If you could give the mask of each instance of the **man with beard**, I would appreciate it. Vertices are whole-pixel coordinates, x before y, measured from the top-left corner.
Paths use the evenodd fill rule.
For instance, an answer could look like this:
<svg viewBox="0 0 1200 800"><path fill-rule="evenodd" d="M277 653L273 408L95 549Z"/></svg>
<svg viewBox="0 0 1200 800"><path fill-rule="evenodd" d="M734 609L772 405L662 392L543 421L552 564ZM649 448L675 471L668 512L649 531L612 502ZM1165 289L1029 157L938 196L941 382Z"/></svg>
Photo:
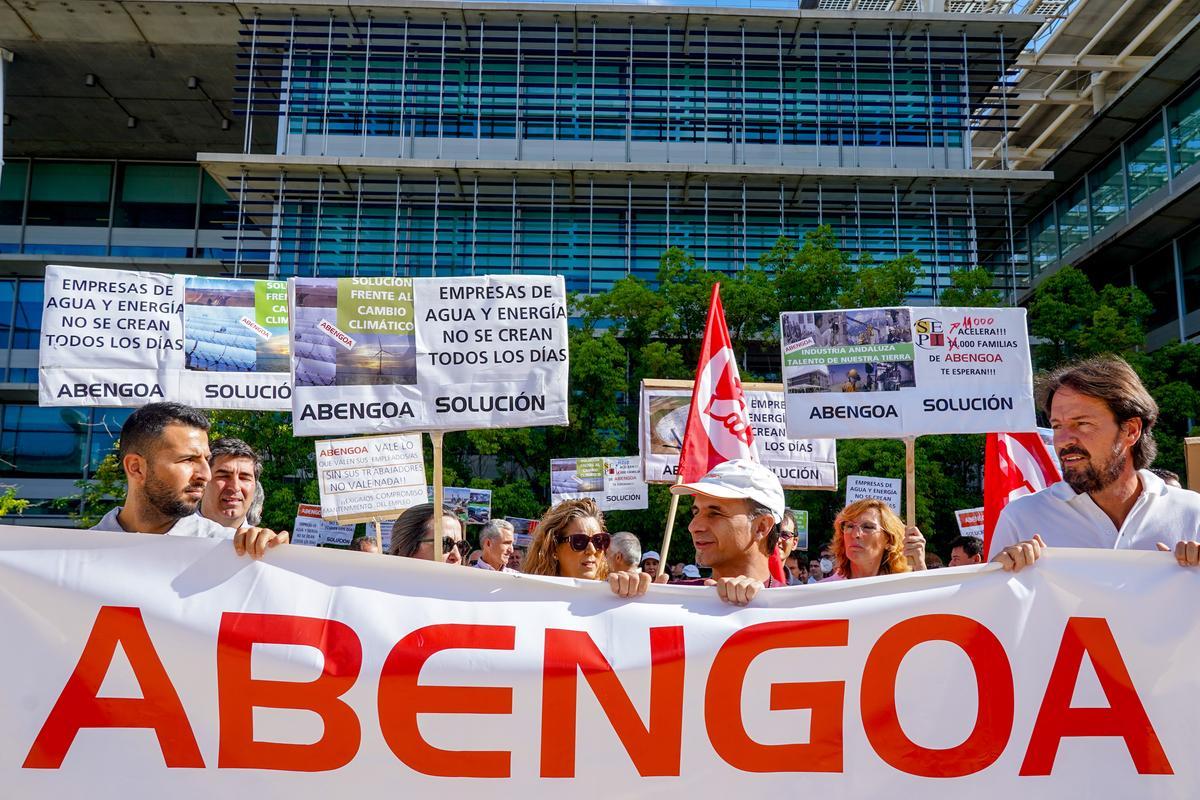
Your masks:
<svg viewBox="0 0 1200 800"><path fill-rule="evenodd" d="M236 532L195 513L211 477L208 437L209 421L201 412L178 403L155 403L141 407L130 416L122 427L119 443L119 455L128 483L125 505L109 512L92 530L233 539L236 554L261 558L267 549L288 542L288 533L248 526Z"/></svg>
<svg viewBox="0 0 1200 800"><path fill-rule="evenodd" d="M1200 566L1200 494L1168 486L1149 469L1157 452L1152 430L1158 415L1158 407L1128 363L1116 357L1098 357L1061 368L1039 381L1039 402L1050 419L1064 480L1036 493L1013 500L1002 510L993 537L992 560L1015 572L1037 560L1046 546L1172 551L1181 566Z"/></svg>

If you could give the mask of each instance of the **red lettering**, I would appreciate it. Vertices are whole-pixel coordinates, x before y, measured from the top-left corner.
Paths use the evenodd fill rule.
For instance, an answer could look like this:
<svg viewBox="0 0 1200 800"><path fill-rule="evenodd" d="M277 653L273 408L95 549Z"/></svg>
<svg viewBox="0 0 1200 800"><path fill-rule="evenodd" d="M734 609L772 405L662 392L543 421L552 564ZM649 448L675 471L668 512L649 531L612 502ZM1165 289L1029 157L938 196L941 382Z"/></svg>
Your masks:
<svg viewBox="0 0 1200 800"><path fill-rule="evenodd" d="M101 606L79 660L26 757L22 767L32 769L59 769L78 732L85 728L146 728L155 731L167 768L204 768L204 762L180 699L155 649L138 608ZM126 655L142 694L142 698L99 698L97 694L111 665L118 643Z"/></svg>
<svg viewBox="0 0 1200 800"><path fill-rule="evenodd" d="M1010 738L1014 719L1014 686L1011 668L1003 646L990 630L976 621L962 616L935 614L911 618L898 623L883 634L871 650L864 667L860 700L865 733L876 753L886 762L898 770L923 777L951 778L969 775L987 768L1002 754ZM898 670L907 654L918 645L933 641L946 641L960 647L971 661L977 684L978 709L974 727L964 742L952 748L940 749L925 748L913 742L903 730L899 721L895 699L895 687Z"/></svg>
<svg viewBox="0 0 1200 800"><path fill-rule="evenodd" d="M217 664L219 731L219 768L267 769L306 772L333 770L348 764L358 752L362 732L354 710L339 698L353 686L363 664L360 639L348 625L334 620L296 616L229 612L222 615L217 644ZM251 678L252 647L256 644L301 645L318 649L325 658L321 675L309 682L263 680ZM321 717L324 727L321 739L311 744L264 742L255 740L252 715L255 707L312 711Z"/></svg>
<svg viewBox="0 0 1200 800"><path fill-rule="evenodd" d="M1061 740L1066 737L1123 737L1138 774L1173 774L1172 768L1140 699L1106 620L1102 618L1073 617L1068 620L1058 653L1019 774L1023 776L1043 776L1051 774ZM1108 708L1074 708L1070 706L1085 651L1090 659L1109 704Z"/></svg>
<svg viewBox="0 0 1200 800"><path fill-rule="evenodd" d="M680 774L685 653L682 627L650 628L651 679L649 724L644 726L639 714L606 658L586 631L547 629L545 635L542 717L541 777L575 777L577 698L577 677L580 670L641 776L676 776Z"/></svg>
<svg viewBox="0 0 1200 800"><path fill-rule="evenodd" d="M511 752L507 751L457 751L435 748L422 738L418 725L418 715L424 713L461 714L512 714L512 689L508 687L472 687L419 685L420 672L428 659L441 651L453 649L514 650L515 626L441 624L419 629L404 637L390 652L381 671L378 698L379 722L384 739L396 757L415 771L432 776L498 778L510 777Z"/></svg>
<svg viewBox="0 0 1200 800"><path fill-rule="evenodd" d="M742 714L742 689L747 669L757 656L772 649L806 647L845 647L848 640L848 620L763 622L747 627L731 635L714 658L705 692L705 719L709 738L717 754L733 767L748 772L841 772L843 763L843 740L842 717L845 686L843 681L772 684L770 697L770 710L812 709L809 742L777 745L763 745L751 739L745 729Z"/></svg>

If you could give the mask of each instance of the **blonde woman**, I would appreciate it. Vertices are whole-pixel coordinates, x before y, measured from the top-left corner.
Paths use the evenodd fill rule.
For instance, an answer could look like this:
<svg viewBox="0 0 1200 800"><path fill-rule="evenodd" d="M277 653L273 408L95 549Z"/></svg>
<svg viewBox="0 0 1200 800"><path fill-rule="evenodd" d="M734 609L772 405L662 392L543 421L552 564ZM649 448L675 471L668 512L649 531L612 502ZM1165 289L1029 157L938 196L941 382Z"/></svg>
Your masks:
<svg viewBox="0 0 1200 800"><path fill-rule="evenodd" d="M592 499L564 500L546 512L535 529L528 553L523 562L522 570L525 574L554 576L587 580L607 580L614 593L624 597L635 597L644 594L652 580L647 573L609 572L605 554L612 541L605 528L603 515Z"/></svg>
<svg viewBox="0 0 1200 800"><path fill-rule="evenodd" d="M907 529L899 518L885 502L872 498L857 501L844 508L835 519L833 545L834 574L824 580L840 580L906 572L925 569L925 538L916 527Z"/></svg>

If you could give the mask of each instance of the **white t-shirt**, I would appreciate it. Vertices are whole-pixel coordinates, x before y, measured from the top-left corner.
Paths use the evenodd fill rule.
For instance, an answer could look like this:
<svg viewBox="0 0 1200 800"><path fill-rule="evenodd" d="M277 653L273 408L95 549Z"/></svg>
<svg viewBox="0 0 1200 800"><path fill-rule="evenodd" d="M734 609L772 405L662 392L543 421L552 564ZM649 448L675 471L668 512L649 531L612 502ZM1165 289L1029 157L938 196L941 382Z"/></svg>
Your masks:
<svg viewBox="0 0 1200 800"><path fill-rule="evenodd" d="M171 529L167 531L166 535L221 539L232 539L236 533L234 529L224 527L200 515L192 514L178 520ZM90 530L96 530L118 532L126 532L119 522L117 517L122 507L117 507L104 516L100 522Z"/></svg>
<svg viewBox="0 0 1200 800"><path fill-rule="evenodd" d="M990 545L989 558L1005 547L1030 539L1037 533L1050 547L1080 547L1133 550L1156 550L1156 544L1160 542L1172 548L1180 541L1200 539L1200 493L1168 486L1149 470L1138 470L1142 490L1119 530L1087 493L1078 494L1063 480L1036 493L1018 498L1007 505L1001 513Z"/></svg>

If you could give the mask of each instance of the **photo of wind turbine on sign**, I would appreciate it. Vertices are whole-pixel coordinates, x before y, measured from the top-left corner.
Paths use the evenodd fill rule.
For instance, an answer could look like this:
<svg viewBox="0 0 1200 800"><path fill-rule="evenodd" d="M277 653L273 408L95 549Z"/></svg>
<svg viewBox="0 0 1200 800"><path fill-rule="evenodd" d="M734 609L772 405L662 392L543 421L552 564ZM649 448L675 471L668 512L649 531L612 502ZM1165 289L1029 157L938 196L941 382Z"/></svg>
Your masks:
<svg viewBox="0 0 1200 800"><path fill-rule="evenodd" d="M713 287L695 380L681 447L677 483L697 481L719 464L729 460L742 459L760 461L749 420L748 409L720 297L720 282ZM672 494L662 548L659 569L660 575L668 562L668 553L680 496Z"/></svg>

